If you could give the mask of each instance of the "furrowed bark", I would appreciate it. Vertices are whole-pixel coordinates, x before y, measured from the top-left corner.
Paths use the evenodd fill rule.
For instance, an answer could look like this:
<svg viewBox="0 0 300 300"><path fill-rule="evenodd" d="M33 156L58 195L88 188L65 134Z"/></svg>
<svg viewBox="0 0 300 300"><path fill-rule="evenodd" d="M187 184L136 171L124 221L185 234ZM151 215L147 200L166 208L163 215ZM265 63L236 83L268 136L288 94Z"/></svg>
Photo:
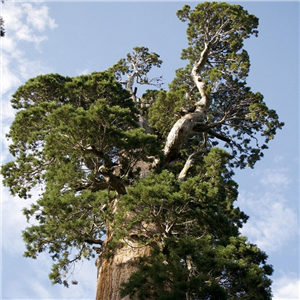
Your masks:
<svg viewBox="0 0 300 300"><path fill-rule="evenodd" d="M96 300L120 300L139 299L136 297L131 298L128 296L121 298L120 291L122 283L127 282L133 272L137 271L137 262L139 258L150 255L153 245L144 245L138 242L140 235L144 235L147 238L160 231L154 224L145 224L144 228L140 228L140 227L132 229L128 233L128 238L124 240L119 240L120 244L118 248L113 250L109 250L109 244L114 237L114 233L112 229L112 223L108 223L107 226L106 240L102 243L102 251L97 260L96 259L97 275L97 285ZM119 178L113 174L106 173L102 167L101 173L107 178L107 180L116 191L117 191L119 195L126 193L125 185L117 187L119 183ZM141 169L140 177L143 178L149 173L157 162L151 163L141 162L136 163L136 167ZM111 203L113 215L118 210L116 203L120 200L116 199Z"/></svg>
<svg viewBox="0 0 300 300"><path fill-rule="evenodd" d="M150 255L154 245L150 244L145 245L139 242L141 234L146 238L150 238L159 232L159 228L154 224L143 224L142 228L140 226L130 229L126 238L119 240L119 247L113 250L109 250L109 244L113 238L114 234L110 224L108 223L106 239L102 246L103 250L96 261L97 273L97 289L96 300L105 300L109 299L114 300L127 300L131 299L138 300L137 296L132 297L128 296L121 298L120 291L123 283L128 281L132 273L136 271L138 266L137 263L139 258ZM118 199L115 199L111 205L114 212L116 212ZM132 217L128 214L128 220Z"/></svg>
<svg viewBox="0 0 300 300"><path fill-rule="evenodd" d="M107 258L105 256L105 247L104 250L104 254L100 255L96 262L97 270L97 289L96 300L121 300L138 299L137 297L131 298L128 296L121 298L120 295L120 288L122 283L128 281L131 274L137 270L136 263L137 259L144 256L149 256L152 248L151 246L142 246L134 241L130 240L125 243L119 248L114 251L113 255ZM106 246L109 242L111 237L109 236L106 241Z"/></svg>

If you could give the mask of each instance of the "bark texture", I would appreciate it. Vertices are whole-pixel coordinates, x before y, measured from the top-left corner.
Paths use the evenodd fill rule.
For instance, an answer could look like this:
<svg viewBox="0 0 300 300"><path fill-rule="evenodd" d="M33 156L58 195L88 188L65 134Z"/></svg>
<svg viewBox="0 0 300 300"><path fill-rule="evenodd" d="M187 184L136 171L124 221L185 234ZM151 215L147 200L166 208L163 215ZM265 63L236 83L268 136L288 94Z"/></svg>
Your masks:
<svg viewBox="0 0 300 300"><path fill-rule="evenodd" d="M151 246L140 246L137 242L129 241L124 246L116 250L113 256L109 258L99 257L96 263L98 271L97 278L97 291L96 300L117 300L121 299L119 289L122 283L127 281L132 273L136 270L136 262L139 257L150 256ZM130 298L128 295L121 300L129 300Z"/></svg>
<svg viewBox="0 0 300 300"><path fill-rule="evenodd" d="M102 246L102 252L96 260L97 274L97 287L96 300L120 300L139 299L135 297L131 298L128 296L121 298L120 293L121 284L129 280L131 274L137 270L137 260L142 257L150 255L153 245L142 245L138 242L141 234L148 237L152 236L160 230L154 224L143 224L143 229L139 228L133 228L128 234L128 238L120 241L120 246L111 253L109 251L108 246L113 237L113 230L110 229L110 225L108 225L106 239ZM136 163L135 167L140 169L140 177L143 178L149 173L158 162L156 159L153 163L148 163L140 161ZM116 204L118 200L116 199L113 204L113 214L118 209ZM126 216L129 220L130 215ZM107 256L108 252L111 255Z"/></svg>
<svg viewBox="0 0 300 300"><path fill-rule="evenodd" d="M211 100L210 96L207 92L206 84L202 80L201 72L207 60L209 52L209 43L207 43L204 49L201 53L200 57L195 63L192 69L191 75L195 85L198 89L201 95L201 100L195 103L196 108L194 112L186 114L177 121L172 128L168 136L164 149L164 153L166 158L165 161L167 163L174 159L179 152L183 143L185 142L188 136L200 122L203 122L206 118L207 111L208 111L211 104Z"/></svg>

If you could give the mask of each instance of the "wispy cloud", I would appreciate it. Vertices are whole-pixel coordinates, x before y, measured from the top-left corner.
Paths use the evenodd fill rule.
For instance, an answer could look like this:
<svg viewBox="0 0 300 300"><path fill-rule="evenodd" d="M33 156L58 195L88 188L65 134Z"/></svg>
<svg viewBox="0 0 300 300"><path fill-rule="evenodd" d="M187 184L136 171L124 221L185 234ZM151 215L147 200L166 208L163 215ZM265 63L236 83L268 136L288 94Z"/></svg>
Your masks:
<svg viewBox="0 0 300 300"><path fill-rule="evenodd" d="M241 191L240 192L238 204L244 212L250 216L250 218L242 230L242 233L248 236L250 241L258 245L263 250L267 252L274 252L280 249L288 242L299 237L299 231L297 213L293 208L288 205L289 201L287 201L285 193L289 186L291 181L287 175L288 171L287 169L268 169L263 172L258 180L260 184L256 189L256 193Z"/></svg>
<svg viewBox="0 0 300 300"><path fill-rule="evenodd" d="M286 300L291 299L289 300L295 299L293 300L299 299L300 295L300 283L299 274L290 274L288 275L284 275L279 279L274 282L273 288L274 300Z"/></svg>
<svg viewBox="0 0 300 300"><path fill-rule="evenodd" d="M57 27L57 23L56 25L54 18L53 20L49 15L49 9L48 7L44 5L38 8L33 9L32 4L26 3L24 4L23 5L24 11L26 15L27 23L40 32L44 31L48 26L51 30Z"/></svg>
<svg viewBox="0 0 300 300"><path fill-rule="evenodd" d="M30 3L6 2L3 6L3 17L5 21L6 34L4 38L1 38L2 55L1 56L1 82L0 87L1 91L1 151L1 162L4 162L8 157L8 147L5 136L14 117L14 112L10 104L11 97L17 87L24 83L30 78L40 74L50 72L50 67L38 60L28 59L28 54L26 51L41 51L41 42L47 40L47 30L57 27L55 20L50 17L48 7L42 3ZM27 45L33 45L32 49Z"/></svg>
<svg viewBox="0 0 300 300"><path fill-rule="evenodd" d="M1 141L1 163L5 162L11 158L8 151L8 142L5 136L9 129L15 113L11 107L10 102L11 96L18 87L30 78L43 73L49 72L50 68L45 63L33 58L34 59L28 59L35 56L28 54L40 53L42 48L41 43L47 39L47 30L53 29L57 26L54 20L50 17L48 9L46 5L42 3L7 2L3 6L1 13L5 21L5 37L1 39L1 81L0 85L1 103L1 131L0 135ZM22 208L30 206L30 201L25 201L16 197L12 197L7 188L2 187L2 177L1 182L0 191L1 195L1 247L2 255L13 257L17 260L22 258L25 247L21 237L21 232L27 225L25 217L22 213ZM15 282L10 291L16 293L15 297L7 294L7 298L10 297L15 299L22 298L26 295L25 287L19 282ZM2 274L1 280L4 280L6 274ZM20 282L25 282L26 275ZM48 293L44 293L43 299ZM31 299L31 294L27 296Z"/></svg>
<svg viewBox="0 0 300 300"><path fill-rule="evenodd" d="M24 49L24 41L35 46L36 51L40 49L41 42L47 40L47 34L45 33L47 29L53 29L57 26L54 19L49 16L48 7L43 4L39 3L32 4L28 3L18 3L6 2L3 11L3 17L5 21L6 32L6 36L1 39L3 55L2 58L2 76L1 80L2 92L4 94L13 88L17 87L22 82L32 76L36 75L37 71L42 71L46 68L40 61L29 61L25 58L27 54Z"/></svg>
<svg viewBox="0 0 300 300"><path fill-rule="evenodd" d="M288 188L291 181L290 180L286 174L287 170L288 169L266 169L263 174L260 180L263 186L268 186L266 187L278 190L284 188Z"/></svg>
<svg viewBox="0 0 300 300"><path fill-rule="evenodd" d="M6 33L6 37L14 37L15 44L21 41L24 41L34 43L37 48L41 42L47 39L47 35L42 33L47 29L54 29L57 25L54 20L49 15L49 10L47 6L43 4L39 3L17 3L7 2L3 8L3 17L5 21ZM3 43L4 51L6 45L5 38Z"/></svg>
<svg viewBox="0 0 300 300"><path fill-rule="evenodd" d="M79 262L74 272L74 277L71 276L70 280L74 279L78 280L78 285L72 285L67 289L61 285L52 285L48 278L48 275L51 269L52 260L50 258L46 253L41 253L37 260L21 258L15 258L15 264L19 264L24 267L3 278L3 288L2 295L4 299L94 299L96 292L96 284L97 280L96 275L96 268L93 261L86 261L81 265Z"/></svg>

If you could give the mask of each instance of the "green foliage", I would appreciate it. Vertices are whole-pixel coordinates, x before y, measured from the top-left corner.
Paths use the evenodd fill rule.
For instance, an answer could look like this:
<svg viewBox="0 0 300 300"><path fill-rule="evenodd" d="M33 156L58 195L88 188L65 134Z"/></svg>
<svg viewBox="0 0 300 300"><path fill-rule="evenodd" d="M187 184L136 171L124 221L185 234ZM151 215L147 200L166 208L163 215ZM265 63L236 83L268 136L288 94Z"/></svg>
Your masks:
<svg viewBox="0 0 300 300"><path fill-rule="evenodd" d="M169 132L176 121L178 119L183 102L183 93L179 91L180 92L168 92L161 90L163 91L159 91L156 100L153 105L149 110L150 122L150 126L154 128L158 133L158 134L164 138L166 138Z"/></svg>
<svg viewBox="0 0 300 300"><path fill-rule="evenodd" d="M106 169L105 174L115 166L117 161L123 168L124 184L130 180L136 160L149 161L148 156L157 153L156 137L145 134L144 130L138 126L136 111L129 93L116 82L112 73L102 72L73 78L65 77L55 74L44 75L31 79L17 90L13 96L12 103L18 110L8 136L11 140L10 151L17 159L2 166L3 183L10 188L12 194L26 199L31 196L32 189L36 186L41 186L44 190L39 200L23 212L29 221L34 218L38 224L28 227L22 234L27 247L25 256L35 258L41 252L48 251L55 262L49 278L55 283L63 283L67 286L67 282L61 279L62 274L66 274L72 263L83 258L94 257L93 248L85 241L90 239L99 240L103 236L109 216L109 208L102 212L101 207L107 207L115 194L101 172L101 168Z"/></svg>
<svg viewBox="0 0 300 300"><path fill-rule="evenodd" d="M272 267L265 264L266 255L255 246L247 242L245 237L231 238L227 245L219 245L213 242L210 236L206 236L198 240L190 238L182 238L175 242L168 244L169 250L168 254L163 254L159 247L155 249L150 257L144 257L139 260L139 270L132 275L128 283L124 284L121 295L135 295L140 299L152 298L161 300L168 299L186 299L187 296L194 299L272 299L270 286L271 282L268 276L272 274ZM251 262L252 259L256 259L255 263Z"/></svg>
<svg viewBox="0 0 300 300"><path fill-rule="evenodd" d="M243 41L253 34L257 36L258 18L250 14L239 5L232 5L221 2L205 2L197 5L193 10L187 5L177 12L179 19L184 22L188 22L187 34L189 47L182 51L182 58L189 61L186 67L177 70L175 78L169 86L171 91L162 93L155 104L150 109L150 124L165 138L174 123L181 118L180 109L185 108L186 112L202 98L191 77L192 68L201 55L205 45L209 45L209 49L207 61L201 72L201 76L207 85L207 91L213 102L207 113L207 119L202 121L210 131L206 131L206 145L210 148L214 146L221 145L231 149L232 166L243 168L247 166L253 167L256 162L263 156L263 150L268 148L267 144L274 136L277 130L282 128L284 123L280 122L278 116L274 110L268 108L261 94L252 92L250 88L246 86L246 79L249 73L250 65L248 53L243 47ZM227 142L223 143L212 132L227 138ZM190 141L184 147L189 148ZM196 138L192 133L191 138Z"/></svg>
<svg viewBox="0 0 300 300"><path fill-rule="evenodd" d="M62 283L67 286L67 280L62 279L68 275L71 276L74 265L78 260L95 258L95 254L92 247L85 241L89 239L100 239L105 233L105 223L108 216L98 208L109 203L113 194L109 195L106 191L93 192L89 191L83 191L80 193L75 193L71 190L62 191L59 185L58 177L64 175L64 171L62 174L57 174L57 181L47 185L46 189L41 198L34 204L30 208L23 211L26 216L28 221L34 219L38 225L32 225L23 231L23 238L26 244L25 257L37 258L40 252L48 252L53 261L53 266L49 277L53 283Z"/></svg>
<svg viewBox="0 0 300 300"><path fill-rule="evenodd" d="M266 255L254 245L250 244L245 237L240 236L239 229L248 217L232 204L237 200L237 185L232 179L233 174L228 168L229 155L223 150L215 148L202 160L199 174L189 178L184 182L179 182L171 172L165 170L159 174L151 174L146 178L135 183L122 198L115 230L120 230L117 239L127 238L139 228L142 233L145 224L153 224L158 230L150 236L148 231L147 239L139 239L145 244L156 244L151 257L142 257L137 263L138 271L132 275L129 281L123 285L122 296L137 294L140 300L148 297L156 299L185 299L185 294L194 299L258 299L271 299L270 287L271 281L266 277L272 274L272 267L266 264ZM132 217L128 220L128 212Z"/></svg>
<svg viewBox="0 0 300 300"><path fill-rule="evenodd" d="M147 75L153 67L160 67L163 61L159 59L159 55L154 52L150 53L148 47L134 47L132 53L128 53L126 59L124 58L118 61L119 62L109 69L114 72L116 80L126 85L128 89L131 89L133 83L132 81L135 77L137 84L145 84L149 85L162 86L161 77L149 79ZM127 78L123 78L126 73Z"/></svg>
<svg viewBox="0 0 300 300"><path fill-rule="evenodd" d="M16 161L6 164L2 169L5 184L11 188L11 192L25 198L30 196L29 191L34 185L44 183L45 178L48 182L50 174L55 173L56 168L62 168L62 164L73 164L74 174L67 178L73 178L67 183L73 187L85 184L98 184L102 181L98 173L99 167L109 160L111 165L116 159L121 159L128 173L131 169L133 160L138 158L142 159L151 153L155 152L156 144L155 137L146 134L138 126L135 107L127 92L118 84L114 81L113 76L106 72L72 78L64 78L58 75L49 75L39 76L30 80L15 93L12 100L13 106L19 109L8 136L13 142L10 147L11 153L16 157ZM120 153L127 150L127 156L121 158ZM88 169L83 171L83 167Z"/></svg>
<svg viewBox="0 0 300 300"><path fill-rule="evenodd" d="M43 190L38 200L23 211L28 221L33 223L22 232L26 246L25 256L35 258L42 252L48 252L54 263L49 277L53 283L69 284L67 275L71 273L75 262L96 257L91 243L98 244L105 255L113 254L124 238L138 240L141 245L153 245L152 256L139 258L137 270L123 286L122 295L136 295L141 299L231 299L271 299L270 280L268 276L272 274L272 267L266 264L267 255L240 235L239 230L248 218L235 204L238 186L233 180L232 167L253 167L262 156L267 144L283 125L275 111L268 108L261 94L252 92L246 84L250 66L249 55L243 47L244 40L257 33L258 19L239 6L220 2L205 2L197 5L193 10L187 5L177 12L179 19L187 23L188 47L182 51L182 59L187 60L186 67L178 69L168 91L147 90L141 98L137 98L133 89L134 83L161 86L161 78L148 79L148 74L153 66L160 67L162 63L157 54L144 47L135 47L133 51L107 71L74 77L51 74L38 76L29 80L16 91L10 102L17 112L8 136L11 142L10 152L16 159L2 166L3 182L13 194L25 199L31 197L33 188L40 186ZM207 45L209 50L207 60L201 70L201 76L212 101L204 121L196 125L182 146L177 158L168 165L163 165L163 142L176 122L187 113L193 113L201 96L191 75L193 67ZM193 162L184 181L179 181L178 176L188 157L193 156ZM147 122L147 115L155 135L146 134L138 125L141 115ZM102 242L109 227L114 232L102 250ZM230 154L216 147L220 143L231 150Z"/></svg>
<svg viewBox="0 0 300 300"><path fill-rule="evenodd" d="M258 160L263 156L263 151L268 148L267 144L273 137L278 129L281 129L284 123L280 122L277 113L273 110L268 108L266 104L263 100L263 96L259 93L253 93L244 83L240 83L236 82L224 84L220 84L218 91L212 94L214 103L214 106L209 114L213 123L221 122L221 125L214 127L214 131L231 138L231 142L224 146L232 149L231 155L233 159L232 166L237 166L243 168L247 165L253 167ZM225 114L228 117L224 118Z"/></svg>
<svg viewBox="0 0 300 300"><path fill-rule="evenodd" d="M193 59L193 61L197 58L204 47L204 42L210 42L212 45L212 50L215 58L220 58L228 55L228 58L233 58L243 46L243 40L250 37L251 33L257 35L258 18L250 14L239 5L233 5L223 2L203 2L205 3L200 3L191 11L190 6L186 5L176 13L179 19L184 22L188 21L187 36L190 47L183 51L182 57L185 59ZM194 58L190 58L192 54ZM228 61L227 64L232 62Z"/></svg>

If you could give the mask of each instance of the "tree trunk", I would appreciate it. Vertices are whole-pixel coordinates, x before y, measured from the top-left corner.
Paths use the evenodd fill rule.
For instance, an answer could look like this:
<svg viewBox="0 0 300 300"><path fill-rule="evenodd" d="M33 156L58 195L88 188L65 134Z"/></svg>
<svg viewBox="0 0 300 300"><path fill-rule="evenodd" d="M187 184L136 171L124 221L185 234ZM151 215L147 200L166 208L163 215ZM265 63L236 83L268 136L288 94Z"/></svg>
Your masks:
<svg viewBox="0 0 300 300"><path fill-rule="evenodd" d="M120 246L111 253L113 255L107 255L109 252L108 245L113 237L113 231L109 225L107 227L107 234L105 242L103 244L103 250L96 261L97 273L97 285L96 300L121 300L138 299L135 297L131 298L128 296L121 298L120 295L120 290L122 283L127 282L131 274L137 270L137 262L139 258L150 255L153 245L144 245L139 242L140 235L150 237L159 232L159 230L155 224L145 224L144 229L139 227L133 228L128 232L128 237L120 242ZM156 160L152 163L147 163L142 161L136 162L136 168L141 169L140 178L146 177L151 170L159 162ZM117 199L112 204L114 213L117 209ZM126 216L129 220L130 215Z"/></svg>
<svg viewBox="0 0 300 300"><path fill-rule="evenodd" d="M129 239L123 242L119 248L114 250L110 257L106 257L107 251L107 246L111 239L113 233L108 229L107 237L103 247L103 252L96 261L97 269L97 289L96 300L121 300L120 291L121 285L129 279L131 274L138 269L136 263L139 257L150 256L152 245L144 246L138 243L137 238L141 233L145 234L140 227L135 233L133 231L129 233ZM201 76L201 71L206 63L209 52L209 44L207 43L201 53L200 58L196 61L191 73L194 83L201 95L201 100L195 103L196 108L194 112L186 114L176 122L168 135L164 149L165 158L164 165L175 159L188 136L194 130L195 126L206 119L206 114L211 104L211 100L210 96L207 92L207 87ZM147 116L144 116L141 111L140 118L140 126L144 128L148 133L151 132L147 122ZM192 156L179 175L179 180L184 180L187 172L192 164ZM142 163L142 177L146 176L151 170L152 164ZM131 93L134 101L136 102L136 97L132 90L133 82L131 79L126 87ZM160 230L154 225L150 224L151 230L146 233L147 237ZM123 189L113 187L117 192L124 193ZM107 176L109 182L116 178ZM121 299L124 300L130 300L129 295Z"/></svg>
<svg viewBox="0 0 300 300"><path fill-rule="evenodd" d="M149 256L151 251L152 246L142 246L134 241L130 240L120 248L115 250L112 256L108 258L104 257L105 251L103 256L98 258L96 263L98 272L97 273L97 289L96 300L128 300L130 299L129 295L123 298L120 297L120 288L122 283L127 281L132 273L136 270L136 262L138 258L145 256ZM133 299L138 299L134 297Z"/></svg>
<svg viewBox="0 0 300 300"><path fill-rule="evenodd" d="M164 149L165 158L165 162L168 163L172 160L174 160L179 152L183 143L185 142L188 137L188 135L192 132L195 125L203 120L205 116L205 114L201 108L199 110L197 109L194 113L189 113L182 117L175 123L168 136Z"/></svg>

